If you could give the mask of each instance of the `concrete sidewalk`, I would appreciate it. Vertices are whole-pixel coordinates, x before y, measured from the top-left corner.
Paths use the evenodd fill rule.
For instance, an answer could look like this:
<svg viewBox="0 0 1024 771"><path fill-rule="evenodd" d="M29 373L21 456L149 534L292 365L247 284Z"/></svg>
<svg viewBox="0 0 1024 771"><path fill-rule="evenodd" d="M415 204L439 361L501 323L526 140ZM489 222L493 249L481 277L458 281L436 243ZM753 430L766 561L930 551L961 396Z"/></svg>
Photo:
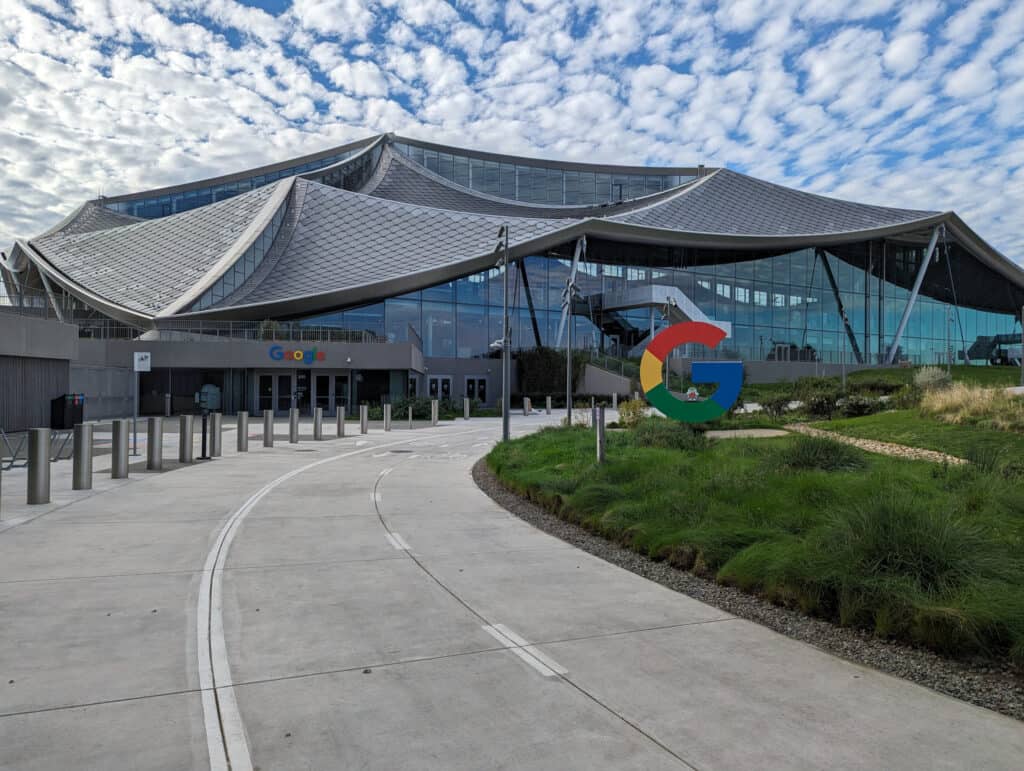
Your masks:
<svg viewBox="0 0 1024 771"><path fill-rule="evenodd" d="M630 574L536 530L497 506L474 486L469 469L500 434L498 419L475 419L424 429L263 448L254 440L248 457L237 457L226 435L223 460L103 485L90 495L62 494L60 504L0 535L0 769L85 768L231 768L522 769L1019 768L1024 752L1024 724L846 662ZM516 432L533 430L557 418L516 416Z"/></svg>

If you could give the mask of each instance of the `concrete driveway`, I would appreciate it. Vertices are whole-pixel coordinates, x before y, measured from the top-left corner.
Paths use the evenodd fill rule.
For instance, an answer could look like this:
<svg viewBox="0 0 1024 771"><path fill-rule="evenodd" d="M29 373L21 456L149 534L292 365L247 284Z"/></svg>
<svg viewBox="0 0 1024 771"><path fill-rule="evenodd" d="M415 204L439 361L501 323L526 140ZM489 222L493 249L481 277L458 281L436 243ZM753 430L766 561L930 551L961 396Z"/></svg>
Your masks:
<svg viewBox="0 0 1024 771"><path fill-rule="evenodd" d="M71 494L65 464L54 467L55 503L47 507L23 507L24 477L13 471L3 475L4 521L17 524L0 531L0 769L27 769L642 769L1019 769L1024 752L1024 724L839 659L649 582L540 532L501 509L475 487L469 469L499 435L499 420L473 419L431 429L403 430L264 449L254 440L246 457L234 454L234 437L226 435L224 459L113 483L97 473L97 491ZM516 431L532 431L552 418L516 416Z"/></svg>

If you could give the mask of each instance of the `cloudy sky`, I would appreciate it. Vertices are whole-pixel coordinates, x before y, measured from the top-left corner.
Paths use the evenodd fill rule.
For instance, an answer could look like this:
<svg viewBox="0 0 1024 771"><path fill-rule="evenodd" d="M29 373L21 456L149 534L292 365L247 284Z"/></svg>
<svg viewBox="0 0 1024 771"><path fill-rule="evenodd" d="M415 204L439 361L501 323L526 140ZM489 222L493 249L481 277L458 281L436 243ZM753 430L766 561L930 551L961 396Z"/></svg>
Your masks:
<svg viewBox="0 0 1024 771"><path fill-rule="evenodd" d="M249 0L1 0L0 16L0 248L41 231L84 199L177 183L272 162L383 131L476 148L567 159L678 165L723 165L773 181L831 195L907 208L954 209L1012 260L1024 261L1024 0L839 0L738 0L716 4L699 0L545 0L503 3L488 0L301 0L259 3Z"/></svg>

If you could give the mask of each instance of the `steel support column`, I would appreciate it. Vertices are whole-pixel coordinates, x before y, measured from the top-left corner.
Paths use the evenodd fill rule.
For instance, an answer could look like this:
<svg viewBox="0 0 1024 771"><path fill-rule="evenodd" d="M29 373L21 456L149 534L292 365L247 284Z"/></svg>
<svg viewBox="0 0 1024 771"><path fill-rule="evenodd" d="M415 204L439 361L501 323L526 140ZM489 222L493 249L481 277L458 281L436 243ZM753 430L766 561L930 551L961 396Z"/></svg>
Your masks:
<svg viewBox="0 0 1024 771"><path fill-rule="evenodd" d="M863 358L856 337L848 320L845 308L842 301L840 290L828 260L826 251L819 248L815 250L818 257L821 261L835 298L840 316L843 321L845 333L850 342L853 352L858 363L863 363Z"/></svg>
<svg viewBox="0 0 1024 771"><path fill-rule="evenodd" d="M887 353L885 363L891 365L893 361L918 295L930 262L934 254L940 232L944 226L940 224L934 229L927 249L918 270L914 284L892 342Z"/></svg>

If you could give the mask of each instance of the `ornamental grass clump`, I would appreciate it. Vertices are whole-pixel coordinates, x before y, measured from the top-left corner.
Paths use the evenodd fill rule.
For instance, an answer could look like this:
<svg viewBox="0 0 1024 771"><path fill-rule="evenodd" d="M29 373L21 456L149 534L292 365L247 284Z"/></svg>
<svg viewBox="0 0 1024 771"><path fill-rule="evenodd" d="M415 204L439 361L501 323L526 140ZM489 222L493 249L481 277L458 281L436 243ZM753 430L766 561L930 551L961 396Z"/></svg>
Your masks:
<svg viewBox="0 0 1024 771"><path fill-rule="evenodd" d="M686 451L700 451L706 449L710 442L703 433L696 431L686 424L661 418L648 418L636 424L631 432L630 441L634 446Z"/></svg>
<svg viewBox="0 0 1024 771"><path fill-rule="evenodd" d="M993 389L958 383L946 389L935 391L928 391L923 395L920 406L923 414L932 416L946 423L976 425L1003 430L1024 431L1024 400L1001 389Z"/></svg>
<svg viewBox="0 0 1024 771"><path fill-rule="evenodd" d="M853 471L865 468L867 462L863 452L851 446L822 437L798 436L790 446L779 453L778 461L781 466L794 470Z"/></svg>
<svg viewBox="0 0 1024 771"><path fill-rule="evenodd" d="M914 384L920 389L924 391L929 391L947 388L952 384L951 374L942 368L933 366L925 366L918 370L914 375Z"/></svg>

